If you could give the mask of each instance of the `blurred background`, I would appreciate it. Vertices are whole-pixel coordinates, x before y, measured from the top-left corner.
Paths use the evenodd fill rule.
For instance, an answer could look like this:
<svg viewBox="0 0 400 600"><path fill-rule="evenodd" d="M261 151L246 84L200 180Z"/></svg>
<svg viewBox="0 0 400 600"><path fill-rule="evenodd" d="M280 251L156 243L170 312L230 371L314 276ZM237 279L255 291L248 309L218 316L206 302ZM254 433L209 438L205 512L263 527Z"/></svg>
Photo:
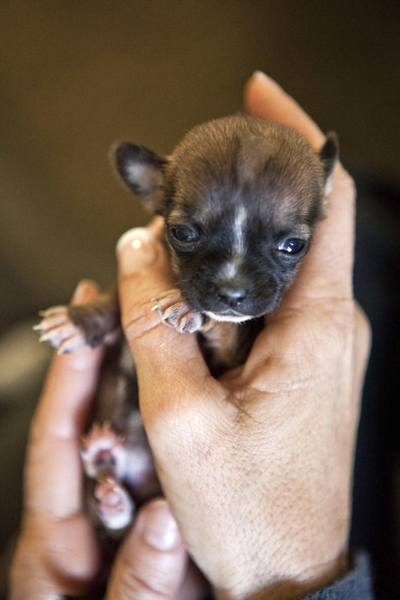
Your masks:
<svg viewBox="0 0 400 600"><path fill-rule="evenodd" d="M0 24L0 161L0 473L2 484L0 512L0 594L4 594L4 574L13 536L18 529L21 501L21 476L27 429L50 353L29 329L38 310L68 301L79 278L92 277L104 286L112 285L116 277L114 245L121 233L132 226L145 224L148 218L137 200L122 188L112 170L107 152L117 139L136 141L160 153L169 153L188 129L200 122L242 109L242 90L247 78L258 68L275 78L315 119L324 131L334 129L339 135L342 161L355 177L359 194L355 280L356 294L371 319L374 330L374 346L366 384L357 456L352 545L367 549L372 555L378 598L399 598L400 532L400 351L399 347L400 255L399 161L400 155L400 3L394 0L312 1L306 0L155 1L89 0L2 0Z"/></svg>

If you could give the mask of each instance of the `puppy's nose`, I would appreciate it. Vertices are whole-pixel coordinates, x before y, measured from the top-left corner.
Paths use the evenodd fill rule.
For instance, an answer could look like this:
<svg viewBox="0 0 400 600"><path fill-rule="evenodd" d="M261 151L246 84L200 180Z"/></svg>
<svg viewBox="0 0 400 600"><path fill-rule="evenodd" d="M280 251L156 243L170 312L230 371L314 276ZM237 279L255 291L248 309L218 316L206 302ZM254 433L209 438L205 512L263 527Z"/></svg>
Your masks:
<svg viewBox="0 0 400 600"><path fill-rule="evenodd" d="M246 295L246 290L242 288L237 288L229 286L221 286L219 289L219 296L222 301L226 304L232 308L237 308L242 304L245 299Z"/></svg>

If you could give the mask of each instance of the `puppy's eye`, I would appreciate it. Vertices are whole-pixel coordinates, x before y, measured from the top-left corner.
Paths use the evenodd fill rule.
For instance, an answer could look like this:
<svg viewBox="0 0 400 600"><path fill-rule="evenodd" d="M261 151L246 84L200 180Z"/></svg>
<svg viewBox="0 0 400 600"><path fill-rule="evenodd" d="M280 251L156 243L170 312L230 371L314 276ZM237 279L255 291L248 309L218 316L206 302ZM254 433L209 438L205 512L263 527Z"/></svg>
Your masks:
<svg viewBox="0 0 400 600"><path fill-rule="evenodd" d="M292 255L300 253L305 247L305 243L303 240L296 238L288 238L281 243L278 247L278 250L283 252L287 254L292 254Z"/></svg>
<svg viewBox="0 0 400 600"><path fill-rule="evenodd" d="M175 226L171 228L172 234L178 241L186 243L190 242L194 242L198 240L199 235L196 229L190 226L182 225L178 225L180 226Z"/></svg>

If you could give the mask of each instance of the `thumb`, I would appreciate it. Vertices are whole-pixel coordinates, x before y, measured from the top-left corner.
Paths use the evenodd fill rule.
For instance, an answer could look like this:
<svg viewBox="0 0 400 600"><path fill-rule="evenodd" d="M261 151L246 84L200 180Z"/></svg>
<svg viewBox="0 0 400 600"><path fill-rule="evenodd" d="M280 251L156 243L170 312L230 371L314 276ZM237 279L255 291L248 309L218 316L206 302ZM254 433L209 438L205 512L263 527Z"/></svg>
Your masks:
<svg viewBox="0 0 400 600"><path fill-rule="evenodd" d="M177 387L182 390L190 390L200 396L204 393L204 380L210 376L198 346L196 338L193 334L181 333L165 325L157 312L152 310L156 303L153 299L177 286L163 246L159 239L161 235L160 227L152 223L151 227L133 229L125 233L118 242L117 251L119 266L119 287L121 314L124 331L133 353L138 375L143 416L146 424L146 417L157 412L159 404L167 400L168 391L178 392Z"/></svg>
<svg viewBox="0 0 400 600"><path fill-rule="evenodd" d="M113 568L105 600L167 600L175 597L184 577L187 560L187 555L180 536L177 524L169 509L167 502L163 498L152 501L141 509L130 532L122 545Z"/></svg>

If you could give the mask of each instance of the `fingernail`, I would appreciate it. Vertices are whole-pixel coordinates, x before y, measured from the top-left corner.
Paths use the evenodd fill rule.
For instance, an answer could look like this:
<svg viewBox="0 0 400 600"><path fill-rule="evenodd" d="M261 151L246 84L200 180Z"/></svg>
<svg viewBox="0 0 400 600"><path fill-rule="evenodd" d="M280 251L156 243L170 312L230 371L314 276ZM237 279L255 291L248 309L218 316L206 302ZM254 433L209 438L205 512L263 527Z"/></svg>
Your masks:
<svg viewBox="0 0 400 600"><path fill-rule="evenodd" d="M258 80L268 84L273 85L278 88L282 90L283 88L271 77L267 75L267 74L260 70L255 70L257 71L254 71L251 78L254 79L258 79Z"/></svg>
<svg viewBox="0 0 400 600"><path fill-rule="evenodd" d="M182 542L177 523L171 513L165 500L153 501L148 507L145 507L139 517L139 521L138 525L142 538L151 546L158 550L164 551L173 549L179 546Z"/></svg>
<svg viewBox="0 0 400 600"><path fill-rule="evenodd" d="M156 259L155 237L149 229L145 228L135 228L124 233L118 241L116 249L119 260L120 269L123 274L130 274L152 263Z"/></svg>

